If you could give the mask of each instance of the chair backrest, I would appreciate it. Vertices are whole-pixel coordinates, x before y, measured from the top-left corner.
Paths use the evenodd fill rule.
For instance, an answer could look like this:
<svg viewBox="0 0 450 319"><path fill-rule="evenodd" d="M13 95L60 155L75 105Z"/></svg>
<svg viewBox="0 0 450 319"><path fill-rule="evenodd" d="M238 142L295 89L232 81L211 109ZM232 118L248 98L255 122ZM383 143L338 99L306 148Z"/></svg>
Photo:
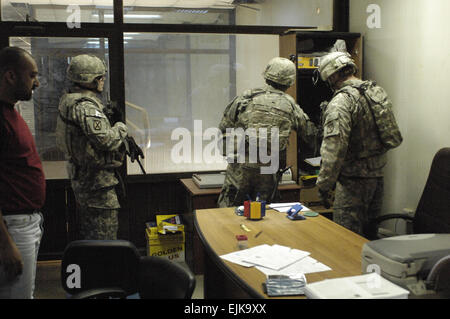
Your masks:
<svg viewBox="0 0 450 319"><path fill-rule="evenodd" d="M414 217L413 228L414 233L450 233L450 148L443 148L436 153L433 160L428 178L426 183Z"/></svg>
<svg viewBox="0 0 450 319"><path fill-rule="evenodd" d="M142 299L191 299L195 286L196 281L194 276L190 270L185 268L177 263L161 257L149 256L141 258L139 269L139 277L138 290L139 294Z"/></svg>
<svg viewBox="0 0 450 319"><path fill-rule="evenodd" d="M91 289L106 288L120 288L125 291L128 296L137 292L137 276L139 265L140 256L138 250L131 242L122 240L78 240L70 243L65 249L62 260L61 271L61 277L62 285L65 291L72 295Z"/></svg>

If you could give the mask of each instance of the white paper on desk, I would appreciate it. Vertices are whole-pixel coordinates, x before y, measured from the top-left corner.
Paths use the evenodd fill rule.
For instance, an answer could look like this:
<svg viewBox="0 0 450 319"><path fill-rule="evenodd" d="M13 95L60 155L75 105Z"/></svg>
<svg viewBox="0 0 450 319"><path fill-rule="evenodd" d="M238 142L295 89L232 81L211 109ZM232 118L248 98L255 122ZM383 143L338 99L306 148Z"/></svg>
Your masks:
<svg viewBox="0 0 450 319"><path fill-rule="evenodd" d="M296 262L297 261L309 255L311 253L288 247L279 245L274 245L270 246L266 245L252 254L246 255L242 261L253 264L256 266L260 266L274 270L278 270Z"/></svg>
<svg viewBox="0 0 450 319"><path fill-rule="evenodd" d="M290 207L294 205L301 204L300 202L292 202L290 203L273 203L269 204L269 207L274 209L277 208L290 206Z"/></svg>
<svg viewBox="0 0 450 319"><path fill-rule="evenodd" d="M248 249L242 250L240 250L220 256L221 258L245 267L251 267L255 265L252 263L245 262L244 259L254 254L261 254L261 252L266 250L269 245L265 244L257 246Z"/></svg>
<svg viewBox="0 0 450 319"><path fill-rule="evenodd" d="M286 213L289 211L292 206L297 205L302 205L303 207L301 211L303 212L308 211L310 211L310 209L299 202L295 202L293 203L274 203L269 205L269 207L279 212Z"/></svg>
<svg viewBox="0 0 450 319"><path fill-rule="evenodd" d="M266 275L266 276L271 275L287 275L291 277L294 276L304 274L319 272L327 271L331 270L331 268L319 262L313 258L308 256L303 258L296 262L281 269L277 270L270 269L265 267L257 266L255 267Z"/></svg>

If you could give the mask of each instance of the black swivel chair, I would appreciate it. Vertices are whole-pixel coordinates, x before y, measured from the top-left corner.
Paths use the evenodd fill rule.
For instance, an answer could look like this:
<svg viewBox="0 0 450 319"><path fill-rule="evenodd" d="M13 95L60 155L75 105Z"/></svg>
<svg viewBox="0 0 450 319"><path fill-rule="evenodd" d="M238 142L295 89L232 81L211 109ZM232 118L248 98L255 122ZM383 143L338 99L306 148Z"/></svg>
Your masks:
<svg viewBox="0 0 450 319"><path fill-rule="evenodd" d="M72 299L103 298L125 298L139 293L139 298L170 298L174 299L181 298L191 298L195 285L195 277L189 270L174 262L158 257L141 257L137 249L131 242L123 240L78 240L70 243L65 249L61 266L61 276L62 286Z"/></svg>
<svg viewBox="0 0 450 319"><path fill-rule="evenodd" d="M141 258L139 266L139 277L138 290L139 294L142 299L190 299L194 290L196 281L193 274L178 263L169 261L168 259L151 256Z"/></svg>
<svg viewBox="0 0 450 319"><path fill-rule="evenodd" d="M434 156L430 170L429 175L415 213L414 217L408 215L398 214L394 214L382 215L375 220L378 225L382 222L387 220L400 218L408 222L412 223L412 233L418 234L421 233L450 233L450 148L442 148Z"/></svg>

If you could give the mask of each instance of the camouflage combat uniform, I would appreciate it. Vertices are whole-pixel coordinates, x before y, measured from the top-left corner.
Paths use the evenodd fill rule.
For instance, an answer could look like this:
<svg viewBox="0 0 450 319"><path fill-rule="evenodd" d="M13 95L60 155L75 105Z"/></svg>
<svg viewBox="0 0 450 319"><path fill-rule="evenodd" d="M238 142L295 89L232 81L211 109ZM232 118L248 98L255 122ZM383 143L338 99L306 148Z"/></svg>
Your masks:
<svg viewBox="0 0 450 319"><path fill-rule="evenodd" d="M314 138L316 131L314 124L310 122L308 117L289 95L268 85L264 87L247 91L235 98L226 108L219 127L225 139L227 128L241 128L245 130L249 128L255 128L257 132L259 128L266 128L269 133L272 127L279 128L279 135L280 167L283 168L285 163L285 152L288 144L290 132L294 129L310 142ZM241 206L247 198L247 193L254 200L259 192L261 200L270 201L276 182L276 174L261 174L260 167L269 165L260 162L254 163L248 160L248 139L246 139L246 158L245 163L238 163L236 158L233 163L229 162L223 187L218 202L219 207ZM270 133L267 138L270 142Z"/></svg>
<svg viewBox="0 0 450 319"><path fill-rule="evenodd" d="M324 111L323 118L324 135L321 150L322 162L317 184L320 190L326 192L331 191L336 185L333 217L334 221L353 231L369 238L373 237L376 230L371 224L369 220L378 216L381 210L383 194L383 169L386 164L386 151L381 142L376 125L367 101L354 86L360 86L364 81L351 79L344 82L340 90L336 91L331 101Z"/></svg>
<svg viewBox="0 0 450 319"><path fill-rule="evenodd" d="M119 182L115 175L115 168L120 167L124 161L125 151L122 140L127 136L127 128L124 123L118 122L112 127L104 113L102 104L93 91L82 89L72 89L70 93L65 94L60 100L59 115L57 122L57 139L58 145L66 154L68 158L68 172L71 183L79 208L79 226L82 239L109 240L117 239L119 203L115 188Z"/></svg>

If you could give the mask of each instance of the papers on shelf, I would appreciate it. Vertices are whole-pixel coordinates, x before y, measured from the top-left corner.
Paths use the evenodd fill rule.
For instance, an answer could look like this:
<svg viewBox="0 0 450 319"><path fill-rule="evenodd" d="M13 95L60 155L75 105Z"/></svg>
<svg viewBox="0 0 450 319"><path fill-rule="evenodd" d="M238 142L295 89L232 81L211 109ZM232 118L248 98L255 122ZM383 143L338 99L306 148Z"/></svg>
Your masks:
<svg viewBox="0 0 450 319"><path fill-rule="evenodd" d="M307 297L311 299L407 299L409 292L408 290L404 289L382 277L376 273L372 273L364 275L340 278L323 280L318 282L307 284L304 290Z"/></svg>
<svg viewBox="0 0 450 319"><path fill-rule="evenodd" d="M264 244L244 250L240 250L235 252L220 256L221 258L245 267L250 267L254 266L260 271L267 275L287 275L291 277L302 274L318 272L332 270L329 267L319 262L313 258L309 257L310 253L308 252L279 245L271 245Z"/></svg>
<svg viewBox="0 0 450 319"><path fill-rule="evenodd" d="M302 210L301 211L303 212L308 211L312 211L307 207L306 207L299 202L294 202L290 203L275 203L269 204L269 207L279 212L287 213L292 206L297 205L299 204L303 206Z"/></svg>
<svg viewBox="0 0 450 319"><path fill-rule="evenodd" d="M321 157L316 157L314 158L308 158L304 160L304 161L312 166L316 167L320 167L321 161Z"/></svg>

